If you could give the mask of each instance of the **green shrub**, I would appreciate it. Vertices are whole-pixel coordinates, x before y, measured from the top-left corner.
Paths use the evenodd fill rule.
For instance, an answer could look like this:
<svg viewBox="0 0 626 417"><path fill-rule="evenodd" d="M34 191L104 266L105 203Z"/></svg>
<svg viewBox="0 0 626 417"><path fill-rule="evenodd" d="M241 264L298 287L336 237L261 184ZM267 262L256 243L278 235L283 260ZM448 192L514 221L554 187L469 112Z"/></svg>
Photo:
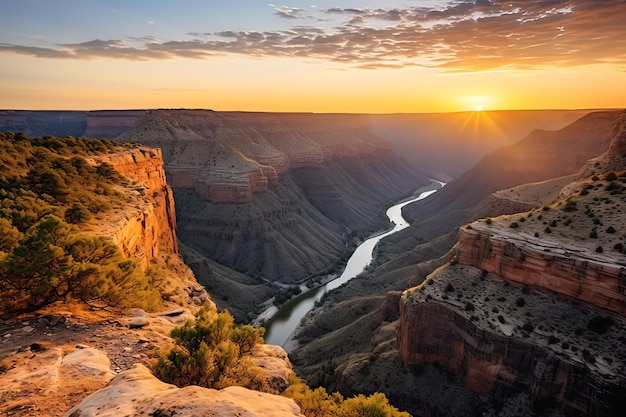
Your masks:
<svg viewBox="0 0 626 417"><path fill-rule="evenodd" d="M255 329L251 326L235 327L233 317L226 311L218 313L204 306L198 313L194 323L189 322L172 330L171 335L176 345L161 353L160 357L153 363L152 367L155 374L160 380L180 386L197 385L204 387L219 389L234 385L270 392L270 389L263 377L262 371L251 360L250 353L256 344L262 343L263 329Z"/></svg>
<svg viewBox="0 0 626 417"><path fill-rule="evenodd" d="M90 219L91 215L89 211L80 203L74 203L72 206L65 210L64 216L66 221L71 224L76 224L84 222Z"/></svg>

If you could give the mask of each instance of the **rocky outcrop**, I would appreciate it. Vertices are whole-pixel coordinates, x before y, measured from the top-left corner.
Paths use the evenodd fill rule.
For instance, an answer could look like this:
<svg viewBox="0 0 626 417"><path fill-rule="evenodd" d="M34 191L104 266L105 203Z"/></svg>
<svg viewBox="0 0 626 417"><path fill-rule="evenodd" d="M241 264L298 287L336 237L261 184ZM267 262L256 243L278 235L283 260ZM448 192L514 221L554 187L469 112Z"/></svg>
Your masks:
<svg viewBox="0 0 626 417"><path fill-rule="evenodd" d="M505 279L525 285L542 288L613 311L626 316L626 262L615 262L614 257L569 246L532 238L513 233L499 233L482 224L476 224L471 229L461 228L457 250L457 259L459 263L474 266L482 270L496 274Z"/></svg>
<svg viewBox="0 0 626 417"><path fill-rule="evenodd" d="M97 415L104 417L111 416L174 416L224 415L268 416L284 417L291 416L302 417L299 407L291 399L234 386L219 390L209 389L193 386L181 388L159 381L142 365L136 365L132 368L115 377L107 387L94 393L66 413L64 417L84 417Z"/></svg>
<svg viewBox="0 0 626 417"><path fill-rule="evenodd" d="M528 394L535 410L540 411L548 408L557 409L569 416L607 416L618 411L625 392L620 382L603 376L596 372L590 372L587 364L565 359L542 346L517 338L502 336L474 324L465 315L439 302L413 302L408 296L401 301L401 326L398 339L400 354L405 364L439 364L456 373L469 389L484 395L496 393L501 399L524 392Z"/></svg>
<svg viewBox="0 0 626 417"><path fill-rule="evenodd" d="M625 167L626 113L621 112L616 119L607 152L584 165L580 174L558 179L502 191L492 201L505 208L534 201L546 204L540 209L473 222L460 229L454 262L430 275L426 283L405 292L400 302L400 321L397 341L403 362L407 364L439 364L455 373L469 389L483 395L493 395L504 399L527 394L535 412L550 409L571 416L595 416L618 415L625 405L624 325L626 318L626 261L623 250L624 199L620 176ZM547 196L554 196L554 200L546 201Z"/></svg>
<svg viewBox="0 0 626 417"><path fill-rule="evenodd" d="M139 147L113 154L98 156L90 158L90 162L95 165L106 163L113 167L116 171L131 181L130 188L134 190L137 200L137 204L131 208L127 208L122 219L117 222L117 227L105 229L104 233L112 237L115 243L121 247L125 256L135 259L146 267L148 263L162 253L169 253L176 254L178 250L176 235L176 222L173 193L166 180L161 150Z"/></svg>

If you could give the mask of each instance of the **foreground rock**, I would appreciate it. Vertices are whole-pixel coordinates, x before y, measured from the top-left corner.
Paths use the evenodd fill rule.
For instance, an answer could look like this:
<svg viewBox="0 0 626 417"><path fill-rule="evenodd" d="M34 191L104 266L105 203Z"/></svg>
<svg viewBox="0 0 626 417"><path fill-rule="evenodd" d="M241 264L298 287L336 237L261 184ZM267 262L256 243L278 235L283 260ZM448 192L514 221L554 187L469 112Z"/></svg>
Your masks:
<svg viewBox="0 0 626 417"><path fill-rule="evenodd" d="M293 416L302 416L299 407L291 399L238 387L229 387L220 391L193 386L181 388L161 382L153 376L147 368L141 365L136 365L131 369L124 372L112 380L107 387L91 395L66 413L64 417L85 417L97 415L101 417L114 417L122 415L129 417L150 415L187 417L198 416L247 416L251 417L272 416L280 417Z"/></svg>

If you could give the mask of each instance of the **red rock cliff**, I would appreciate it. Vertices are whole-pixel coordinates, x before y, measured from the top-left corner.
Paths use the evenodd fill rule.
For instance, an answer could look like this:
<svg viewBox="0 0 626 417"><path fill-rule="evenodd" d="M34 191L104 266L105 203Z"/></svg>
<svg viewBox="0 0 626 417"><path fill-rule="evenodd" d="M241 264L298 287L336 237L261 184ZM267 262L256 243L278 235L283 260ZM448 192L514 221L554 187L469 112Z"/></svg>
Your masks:
<svg viewBox="0 0 626 417"><path fill-rule="evenodd" d="M526 391L536 409L545 406L558 409L570 416L607 416L615 406L615 400L625 393L619 381L588 370L590 366L581 361L569 360L540 345L521 338L507 337L477 326L461 312L437 302L416 302L408 295L401 300L401 326L398 333L400 354L404 363L409 364L433 363L441 365L457 374L469 389L484 395L495 393L502 398Z"/></svg>
<svg viewBox="0 0 626 417"><path fill-rule="evenodd" d="M120 246L126 256L136 259L145 267L148 263L162 252L177 253L178 249L175 230L176 226L173 193L166 181L161 150L141 147L109 155L105 155L91 158L93 164L108 163L117 171L134 183L130 186L136 191L137 203L125 212L123 218L105 233L111 236L116 244Z"/></svg>
<svg viewBox="0 0 626 417"><path fill-rule="evenodd" d="M457 252L457 259L459 263L473 266L492 273L511 281L530 286L543 288L564 295L613 311L626 316L626 263L616 263L608 256L593 252L582 251L574 247L570 248L537 239L533 241L516 233L498 233L477 222L472 229L461 228Z"/></svg>

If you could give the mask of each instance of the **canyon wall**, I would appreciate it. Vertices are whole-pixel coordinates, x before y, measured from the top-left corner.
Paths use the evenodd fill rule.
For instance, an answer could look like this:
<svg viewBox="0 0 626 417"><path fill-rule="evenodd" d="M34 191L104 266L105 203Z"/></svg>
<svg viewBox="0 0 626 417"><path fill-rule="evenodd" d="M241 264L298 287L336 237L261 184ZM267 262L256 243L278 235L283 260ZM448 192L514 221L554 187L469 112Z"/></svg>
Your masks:
<svg viewBox="0 0 626 417"><path fill-rule="evenodd" d="M610 416L618 409L618 405L625 392L619 381L613 381L589 370L586 364L564 359L545 348L518 338L502 336L474 325L467 317L443 304L435 302L413 302L410 297L404 297L400 303L401 317L398 339L400 356L405 364L439 364L457 374L469 389L483 395L492 394L504 398L526 392L529 396L536 412L546 408L555 408L569 416Z"/></svg>
<svg viewBox="0 0 626 417"><path fill-rule="evenodd" d="M221 203L247 203L252 201L254 194L266 192L271 185L277 185L280 176L299 168L320 166L332 160L355 158L390 150L391 146L369 132L369 116L320 115L302 114L224 113L201 110L150 110L139 115L114 112L92 112L87 115L87 134L101 138L106 126L112 127L111 133L125 125L131 128L117 136L118 140L142 143L163 149L170 184L175 188L193 188L205 201Z"/></svg>
<svg viewBox="0 0 626 417"><path fill-rule="evenodd" d="M615 262L614 257L600 254L595 252L581 251L574 247L570 248L547 241L530 241L513 233L504 234L490 231L488 226L478 224L471 229L461 228L457 250L457 260L460 264L471 265L485 271L492 272L505 279L529 286L538 287L613 311L621 315L626 315L626 262Z"/></svg>
<svg viewBox="0 0 626 417"><path fill-rule="evenodd" d="M226 113L198 110L155 110L143 112L133 128L118 136L117 140L142 143L162 149L168 180L176 193L179 238L187 246L210 259L261 280L295 282L327 270L338 260L350 232L371 228L381 217L383 209L428 182L426 178L391 151L391 144L369 132L369 116L349 115ZM88 115L88 124L95 126L116 125L119 115L114 112L93 112Z"/></svg>
<svg viewBox="0 0 626 417"><path fill-rule="evenodd" d="M178 248L176 233L176 222L173 193L166 180L161 150L139 147L116 153L88 158L92 164L97 165L105 163L110 165L120 174L124 176L132 182L130 186L137 198L136 203L125 208L125 212L115 226L104 230L122 250L125 256L135 259L146 268L151 260L162 254L178 254Z"/></svg>

